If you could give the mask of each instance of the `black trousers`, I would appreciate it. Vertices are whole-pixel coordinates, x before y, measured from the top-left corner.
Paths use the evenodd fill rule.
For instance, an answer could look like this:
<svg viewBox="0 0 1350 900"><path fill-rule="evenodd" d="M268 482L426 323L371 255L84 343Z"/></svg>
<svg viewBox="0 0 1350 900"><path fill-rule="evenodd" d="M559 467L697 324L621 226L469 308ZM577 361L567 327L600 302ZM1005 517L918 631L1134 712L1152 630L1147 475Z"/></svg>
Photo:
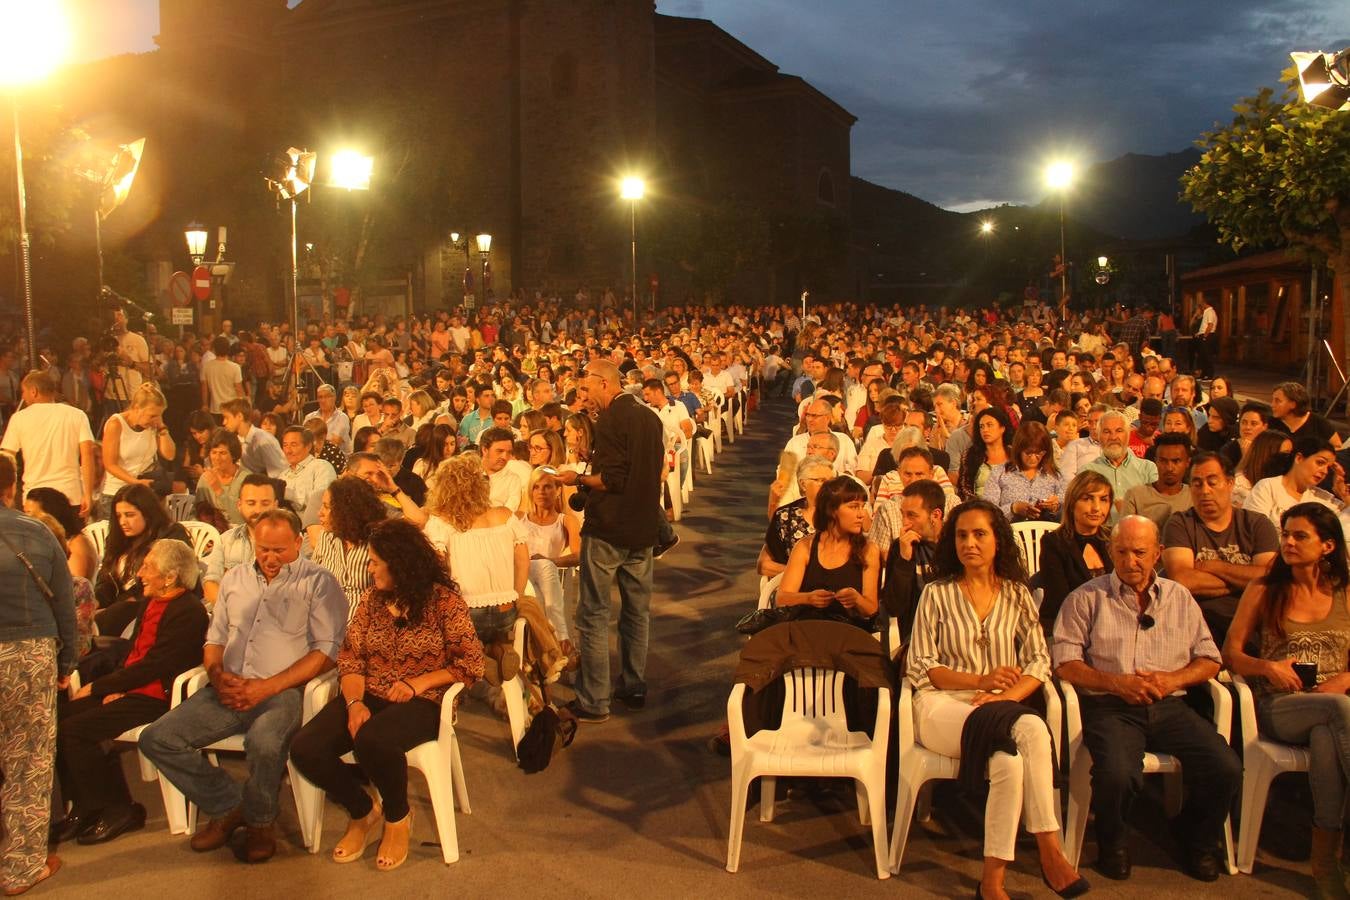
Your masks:
<svg viewBox="0 0 1350 900"><path fill-rule="evenodd" d="M1092 809L1096 817L1096 830L1099 846L1114 847L1123 844L1125 824L1133 801L1143 787L1142 757L1145 751L1173 754L1181 763L1186 799L1178 823L1183 833L1189 835L1190 849L1214 849L1221 845L1223 823L1229 813L1242 777L1242 766L1235 751L1219 736L1212 723L1203 718L1180 697L1170 697L1146 706L1131 706L1119 698L1082 695L1084 742L1092 757Z"/></svg>
<svg viewBox="0 0 1350 900"><path fill-rule="evenodd" d="M82 815L129 805L131 801L118 753L103 750L102 742L111 740L130 728L152 722L169 710L168 702L137 694L128 694L110 703L102 704L102 698L91 696L58 704L56 772L63 800L72 803L73 811Z"/></svg>
<svg viewBox="0 0 1350 900"><path fill-rule="evenodd" d="M440 702L417 697L404 703L393 703L366 693L363 700L373 714L352 739L347 728L348 715L345 701L340 694L315 715L294 737L291 744L291 759L302 774L344 808L353 819L369 815L373 804L352 767L342 762L343 754L354 752L359 768L380 792L386 820L399 821L408 814L406 751L437 737L439 730Z"/></svg>

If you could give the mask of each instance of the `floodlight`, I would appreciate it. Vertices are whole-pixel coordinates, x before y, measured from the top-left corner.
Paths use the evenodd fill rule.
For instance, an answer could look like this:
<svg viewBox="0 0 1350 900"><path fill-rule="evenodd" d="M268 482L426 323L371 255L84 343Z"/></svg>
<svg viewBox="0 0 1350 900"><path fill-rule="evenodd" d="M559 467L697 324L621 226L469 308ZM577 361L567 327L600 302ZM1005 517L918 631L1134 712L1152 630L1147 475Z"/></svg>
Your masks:
<svg viewBox="0 0 1350 900"><path fill-rule="evenodd" d="M344 150L333 155L331 179L334 186L351 190L369 190L373 168L373 158L350 150Z"/></svg>
<svg viewBox="0 0 1350 900"><path fill-rule="evenodd" d="M69 54L71 39L70 26L61 2L50 0L35 3L30 0L0 0L0 29L6 36L4 52L0 54L0 84L15 87L39 81L48 76Z"/></svg>
<svg viewBox="0 0 1350 900"><path fill-rule="evenodd" d="M266 178L271 186L283 200L293 200L309 188L313 183L317 157L316 153L291 147L287 150L274 156L270 163Z"/></svg>
<svg viewBox="0 0 1350 900"><path fill-rule="evenodd" d="M1074 179L1075 171L1073 164L1069 162L1059 161L1051 164L1047 167L1045 177L1047 185L1053 189L1059 190L1064 189L1071 185Z"/></svg>
<svg viewBox="0 0 1350 900"><path fill-rule="evenodd" d="M112 160L101 190L99 205L99 216L106 219L127 197L139 169L144 150L146 139L140 138L128 144L120 146Z"/></svg>
<svg viewBox="0 0 1350 900"><path fill-rule="evenodd" d="M1350 111L1350 47L1334 54L1322 52L1295 52L1291 54L1297 68L1301 94L1304 101L1312 105L1339 111Z"/></svg>
<svg viewBox="0 0 1350 900"><path fill-rule="evenodd" d="M620 195L622 199L633 201L643 199L645 192L645 182L641 178L634 176L629 176L622 179L620 187Z"/></svg>

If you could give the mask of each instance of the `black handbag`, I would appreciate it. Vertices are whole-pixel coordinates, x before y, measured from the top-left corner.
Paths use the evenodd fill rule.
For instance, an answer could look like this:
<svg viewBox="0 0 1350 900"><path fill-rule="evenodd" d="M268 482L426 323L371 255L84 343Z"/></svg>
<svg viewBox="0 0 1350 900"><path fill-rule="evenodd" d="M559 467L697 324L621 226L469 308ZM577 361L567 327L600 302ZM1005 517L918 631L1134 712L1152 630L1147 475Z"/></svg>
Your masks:
<svg viewBox="0 0 1350 900"><path fill-rule="evenodd" d="M568 747L575 737L578 725L577 720L570 710L556 706L549 701L546 686L540 682L539 687L543 701L543 707L535 716L517 746L518 765L526 774L533 774L544 770L550 763L554 753Z"/></svg>
<svg viewBox="0 0 1350 900"><path fill-rule="evenodd" d="M139 474L138 478L151 480L150 488L160 497L165 497L174 492L172 478L163 463L162 459L157 453L155 460L146 470Z"/></svg>

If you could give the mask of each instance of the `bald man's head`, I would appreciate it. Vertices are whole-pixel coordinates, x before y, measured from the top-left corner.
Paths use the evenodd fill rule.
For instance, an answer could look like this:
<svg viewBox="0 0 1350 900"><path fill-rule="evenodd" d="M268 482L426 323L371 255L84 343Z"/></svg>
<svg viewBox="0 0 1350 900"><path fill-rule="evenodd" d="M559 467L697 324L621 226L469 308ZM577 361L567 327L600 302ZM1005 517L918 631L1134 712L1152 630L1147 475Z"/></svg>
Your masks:
<svg viewBox="0 0 1350 900"><path fill-rule="evenodd" d="M585 399L600 410L606 409L611 401L623 391L623 382L618 367L610 360L600 358L591 361L585 366L584 377L579 388L585 392Z"/></svg>
<svg viewBox="0 0 1350 900"><path fill-rule="evenodd" d="M1145 516L1133 515L1122 518L1112 531L1111 552L1115 573L1122 583L1141 593L1151 582L1161 554L1159 530L1155 522Z"/></svg>

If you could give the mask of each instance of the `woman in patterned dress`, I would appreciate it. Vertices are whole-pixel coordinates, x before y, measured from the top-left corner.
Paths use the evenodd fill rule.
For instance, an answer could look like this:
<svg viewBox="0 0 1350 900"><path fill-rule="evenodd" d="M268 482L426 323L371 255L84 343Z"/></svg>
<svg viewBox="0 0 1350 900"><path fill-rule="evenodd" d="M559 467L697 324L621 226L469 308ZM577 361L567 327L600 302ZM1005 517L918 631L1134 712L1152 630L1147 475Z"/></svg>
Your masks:
<svg viewBox="0 0 1350 900"><path fill-rule="evenodd" d="M346 809L351 819L346 833L333 850L333 860L342 864L362 858L371 831L383 820L385 824L375 866L385 872L402 865L408 854L411 813L408 803L406 751L438 737L441 699L454 682L471 686L483 675L484 654L465 604L440 557L422 531L406 520L394 519L374 527L369 534L369 567L373 584L358 605L339 654L340 693L298 732L291 745L292 762L308 779ZM379 802L372 798L341 756L352 751L360 768L379 793Z"/></svg>

